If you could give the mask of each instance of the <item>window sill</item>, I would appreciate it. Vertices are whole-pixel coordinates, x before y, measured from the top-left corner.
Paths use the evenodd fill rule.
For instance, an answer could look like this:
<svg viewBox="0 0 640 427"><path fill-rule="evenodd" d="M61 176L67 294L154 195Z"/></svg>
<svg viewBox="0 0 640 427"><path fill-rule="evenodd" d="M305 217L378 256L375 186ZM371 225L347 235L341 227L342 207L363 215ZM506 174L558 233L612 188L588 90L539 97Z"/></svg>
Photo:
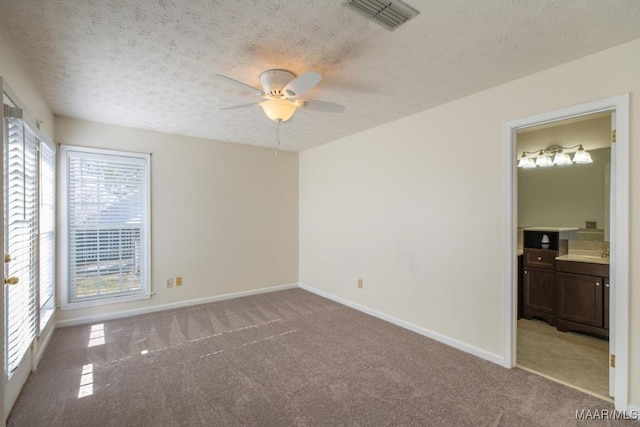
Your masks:
<svg viewBox="0 0 640 427"><path fill-rule="evenodd" d="M122 296L117 296L104 298L78 302L62 303L60 309L64 311L87 308L95 307L99 306L116 304L129 302L142 300L151 298L152 293L145 293L143 294L130 295Z"/></svg>

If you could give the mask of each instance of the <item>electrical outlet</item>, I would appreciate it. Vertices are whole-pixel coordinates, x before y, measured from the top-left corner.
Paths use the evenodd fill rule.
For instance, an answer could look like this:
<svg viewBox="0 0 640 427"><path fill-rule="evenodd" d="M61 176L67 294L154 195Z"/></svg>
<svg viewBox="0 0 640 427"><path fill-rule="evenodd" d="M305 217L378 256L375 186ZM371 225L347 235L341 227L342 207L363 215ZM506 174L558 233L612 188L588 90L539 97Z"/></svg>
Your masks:
<svg viewBox="0 0 640 427"><path fill-rule="evenodd" d="M182 286L182 278L183 277L179 276L175 278L175 283L176 287L181 286Z"/></svg>
<svg viewBox="0 0 640 427"><path fill-rule="evenodd" d="M363 286L363 279L358 279L358 288L361 288L362 290Z"/></svg>
<svg viewBox="0 0 640 427"><path fill-rule="evenodd" d="M164 280L165 288L171 288L173 285L172 278L165 278Z"/></svg>

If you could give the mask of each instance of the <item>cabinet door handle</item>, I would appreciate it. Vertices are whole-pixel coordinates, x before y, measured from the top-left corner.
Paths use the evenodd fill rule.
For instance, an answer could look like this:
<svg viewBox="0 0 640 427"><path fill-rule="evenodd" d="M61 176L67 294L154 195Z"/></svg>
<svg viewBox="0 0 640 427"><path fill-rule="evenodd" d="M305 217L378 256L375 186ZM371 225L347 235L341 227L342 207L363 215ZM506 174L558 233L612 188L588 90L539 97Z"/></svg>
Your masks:
<svg viewBox="0 0 640 427"><path fill-rule="evenodd" d="M541 262L542 258L540 256L537 258L539 262L540 260Z"/></svg>
<svg viewBox="0 0 640 427"><path fill-rule="evenodd" d="M529 272L526 270L524 270L524 274L527 274Z"/></svg>
<svg viewBox="0 0 640 427"><path fill-rule="evenodd" d="M596 282L595 284L596 286L600 286L600 282Z"/></svg>
<svg viewBox="0 0 640 427"><path fill-rule="evenodd" d="M606 288L609 288L610 286L609 282L608 284L607 282L605 285Z"/></svg>

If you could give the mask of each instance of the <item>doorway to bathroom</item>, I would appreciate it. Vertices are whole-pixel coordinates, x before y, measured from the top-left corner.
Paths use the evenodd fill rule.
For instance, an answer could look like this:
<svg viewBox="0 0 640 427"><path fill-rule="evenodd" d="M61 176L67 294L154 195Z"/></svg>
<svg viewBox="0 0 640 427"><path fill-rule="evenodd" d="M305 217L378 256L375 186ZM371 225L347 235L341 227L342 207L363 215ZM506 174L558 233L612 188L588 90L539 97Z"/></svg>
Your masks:
<svg viewBox="0 0 640 427"><path fill-rule="evenodd" d="M540 226L554 229L555 235L550 240L556 239L557 255L550 259L540 257L541 268L547 260L547 267L554 272L555 280L546 280L552 284L546 289L547 301L553 301L548 309L553 313L557 306L563 313L560 317L564 322L568 310L572 308L564 294L567 290L578 289L573 267L561 272L554 270L561 260L556 258L568 254L569 231L573 233L572 250L594 250L579 245L596 245L595 241L576 234L583 229L583 234L592 232L595 219L595 229L609 234L608 245L610 249L608 281L610 285L607 302L602 301L603 312L606 305L609 312L608 322L609 342L606 348L606 362L609 366L609 394L614 397L615 407L619 410L627 410L628 398L628 308L624 302L628 301L629 207L628 193L629 183L628 147L629 141L629 95L623 95L511 121L504 125L505 156L504 161L505 191L504 204L506 221L504 225L505 269L504 283L505 297L505 366L512 367L519 365L518 352L518 335L518 270L517 260L519 215L518 178L517 159L523 156L518 147L518 138L526 134L528 129L532 131L578 122L610 115L611 129L616 142L610 146L610 209L608 214L603 214L603 223L610 224L609 228L597 225L600 220L594 217L579 226L565 227L547 224ZM552 145L559 146L563 151L570 148L567 143L549 141L549 145L530 155L536 161L539 154ZM545 197L537 202L540 206L547 204L555 189L555 185L546 189ZM591 330L587 331L567 332L573 336L595 339ZM528 308L542 310L539 295L531 300ZM602 288L606 283L601 280L597 286L595 281L590 286ZM552 162L558 149L554 152L547 153ZM547 233L541 233L536 244L542 245L542 236ZM531 321L543 323L535 318L545 316L532 316ZM584 388L566 381L559 380L575 387ZM580 147L573 147L572 158ZM542 338L547 350L549 340ZM570 261L563 259L563 269ZM599 244L604 246L606 242L604 238ZM566 329L566 321L559 333ZM545 319L544 325L549 324L549 319ZM602 271L598 270L597 274L602 276ZM542 246L534 249L543 250Z"/></svg>
<svg viewBox="0 0 640 427"><path fill-rule="evenodd" d="M609 110L576 118L531 127L517 131L517 150L519 157L517 173L518 215L518 277L517 366L566 384L598 397L609 399L609 238L609 213L612 116Z"/></svg>

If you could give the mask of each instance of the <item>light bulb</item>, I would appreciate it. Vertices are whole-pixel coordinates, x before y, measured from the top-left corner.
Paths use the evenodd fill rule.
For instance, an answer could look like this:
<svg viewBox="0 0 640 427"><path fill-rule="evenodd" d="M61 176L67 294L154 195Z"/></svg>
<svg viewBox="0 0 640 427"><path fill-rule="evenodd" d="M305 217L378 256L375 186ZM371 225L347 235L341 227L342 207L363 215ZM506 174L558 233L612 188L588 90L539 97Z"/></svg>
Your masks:
<svg viewBox="0 0 640 427"><path fill-rule="evenodd" d="M267 101L261 103L260 105L265 113L271 120L278 121L286 121L290 119L296 110L296 104L290 101L278 98L274 98Z"/></svg>
<svg viewBox="0 0 640 427"><path fill-rule="evenodd" d="M573 162L577 163L578 164L588 164L594 162L591 158L590 154L583 149L583 148L581 144L579 148L574 155Z"/></svg>
<svg viewBox="0 0 640 427"><path fill-rule="evenodd" d="M524 152L522 156L520 159L517 167L522 168L533 168L536 166L535 165L532 159L528 157Z"/></svg>
<svg viewBox="0 0 640 427"><path fill-rule="evenodd" d="M568 165L572 164L570 157L566 154L562 152L557 152L554 157L553 164L558 165Z"/></svg>
<svg viewBox="0 0 640 427"><path fill-rule="evenodd" d="M553 163L547 154L541 150L536 159L535 166L542 167L548 167L553 166Z"/></svg>

